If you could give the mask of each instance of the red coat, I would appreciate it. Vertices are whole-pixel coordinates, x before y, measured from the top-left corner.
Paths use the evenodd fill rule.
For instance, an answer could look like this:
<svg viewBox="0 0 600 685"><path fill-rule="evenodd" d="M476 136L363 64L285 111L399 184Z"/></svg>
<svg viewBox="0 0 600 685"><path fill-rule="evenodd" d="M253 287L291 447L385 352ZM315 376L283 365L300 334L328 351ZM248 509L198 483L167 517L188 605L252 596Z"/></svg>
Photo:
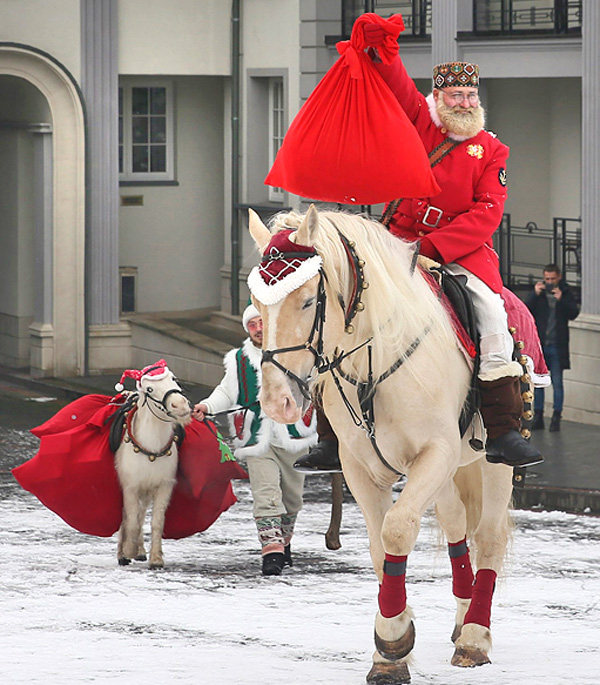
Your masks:
<svg viewBox="0 0 600 685"><path fill-rule="evenodd" d="M434 166L433 173L442 191L437 195L425 198L403 200L388 225L392 233L410 241L421 240L421 253L442 263L456 262L477 276L496 292L500 292L502 288L498 257L493 248L492 236L501 223L506 195L506 164L510 150L492 134L484 130L473 137L463 141ZM404 68L399 56L389 66L376 62L376 67L400 103L419 133L428 154L447 138L447 131L433 121L426 99L418 90ZM437 227L426 226L422 221L429 205L444 210ZM440 213L431 209L427 218L430 224L435 222Z"/></svg>
<svg viewBox="0 0 600 685"><path fill-rule="evenodd" d="M108 440L110 424L107 420L123 400L119 397L113 399L117 405L111 403L111 398L103 395L87 395L66 406L47 422L31 431L41 439L39 451L34 457L13 470L13 474L22 487L32 493L45 505L79 532L108 538L119 529L122 517L122 494ZM223 461L216 437L206 424L194 420L186 428L184 441L180 449L176 484L165 517L164 538L178 539L205 530L236 501L231 485L231 479L246 479L248 474L234 461Z"/></svg>

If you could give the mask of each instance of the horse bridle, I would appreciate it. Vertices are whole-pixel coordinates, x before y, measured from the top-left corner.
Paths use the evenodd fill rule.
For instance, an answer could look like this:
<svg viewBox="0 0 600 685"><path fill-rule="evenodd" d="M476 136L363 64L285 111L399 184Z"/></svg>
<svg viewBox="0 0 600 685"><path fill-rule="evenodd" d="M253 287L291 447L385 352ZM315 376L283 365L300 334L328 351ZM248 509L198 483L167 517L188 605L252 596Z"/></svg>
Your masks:
<svg viewBox="0 0 600 685"><path fill-rule="evenodd" d="M140 389L140 390L144 395L144 400L143 404L147 405L152 414L159 420L167 422L171 419L177 420L176 418L170 411L167 406L167 399L174 394L178 394L184 397L189 402L183 391L180 387L169 389L160 400L155 399L150 392ZM153 407L157 408L165 415L170 418L166 419L154 412ZM178 383L177 379L173 377L173 382ZM147 373L149 373L154 369L150 369ZM151 403L147 401L151 399Z"/></svg>
<svg viewBox="0 0 600 685"><path fill-rule="evenodd" d="M325 278L322 266L319 270L319 279L314 317L308 340L303 344L269 350L263 350L262 354L261 365L270 362L296 383L303 397L307 400L311 401L311 396L308 383L282 364L275 358L275 354L304 350L311 352L315 359L315 366L318 371L325 362L323 355L323 331L325 320L326 292L324 284ZM316 337L316 346L312 344Z"/></svg>
<svg viewBox="0 0 600 685"><path fill-rule="evenodd" d="M373 448L381 462L394 473L400 476L405 475L389 464L381 452L375 437L374 395L377 384L390 376L415 352L431 328L427 327L390 368L374 380L372 371L371 337L348 352L336 353L330 361L323 356L323 334L326 306L325 273L322 266L319 270L319 280L315 315L308 339L304 344L270 350L263 350L261 365L269 361L296 383L303 397L308 401L312 399L307 381L298 376L274 358L276 354L294 351L306 350L311 352L315 358L315 368L319 374L330 372L342 399L355 425L364 429ZM338 233L345 250L353 276L354 282L347 309L340 293L338 299L344 313L345 329L346 333L352 333L354 329L352 322L357 313L365 308L361 300L363 291L370 286L364 279L364 261L358 258L353 241L349 241L338 229ZM344 373L340 366L342 361L367 345L369 367L367 382L362 382ZM337 377L336 372L348 382L357 387L357 391L362 417L358 415L345 393ZM264 263L281 257L281 252L263 258ZM415 270L418 250L415 250L411 265L411 274ZM295 257L314 257L314 252L308 253L293 253ZM316 334L316 346L312 344Z"/></svg>
<svg viewBox="0 0 600 685"><path fill-rule="evenodd" d="M261 364L271 363L297 384L304 399L311 401L311 395L307 381L301 378L274 358L276 354L304 350L312 353L315 360L315 368L319 374L329 371L332 363L323 356L323 334L326 317L326 304L327 296L325 286L326 277L322 265L318 272L319 276L315 309L315 314L307 341L303 344L271 350L263 350ZM341 308L344 312L345 330L349 333L353 332L352 321L358 312L365 308L361 301L362 291L369 287L364 278L364 263L357 255L354 242L350 241L338 230L339 235L349 261L354 281L348 308L346 309L342 296L338 296ZM261 261L265 263L288 256L287 253L275 253L264 257ZM314 257L315 252L295 252L291 254L297 259ZM346 357L364 345L364 344L344 355Z"/></svg>

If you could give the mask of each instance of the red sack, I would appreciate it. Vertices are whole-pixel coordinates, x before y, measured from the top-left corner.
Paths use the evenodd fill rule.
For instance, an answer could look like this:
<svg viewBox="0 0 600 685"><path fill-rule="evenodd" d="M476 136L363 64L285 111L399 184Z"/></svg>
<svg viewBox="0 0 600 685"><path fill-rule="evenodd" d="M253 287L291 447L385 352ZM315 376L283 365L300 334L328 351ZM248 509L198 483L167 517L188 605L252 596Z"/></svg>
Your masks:
<svg viewBox="0 0 600 685"><path fill-rule="evenodd" d="M78 531L94 536L111 537L121 525L123 502L112 451L109 446L110 418L124 398L93 394L85 396L67 405L48 421L30 432L41 438L39 450L35 456L14 469L12 473L22 487L33 494L47 507ZM166 513L163 538L177 539L190 536L211 526L221 514L237 501L230 480L249 477L236 461L223 458L214 426L194 420L186 428L184 441L180 449L176 484Z"/></svg>
<svg viewBox="0 0 600 685"><path fill-rule="evenodd" d="M348 204L375 204L402 197L421 197L437 195L440 191L431 170L427 154L416 130L365 52L366 44L362 30L366 23L379 23L389 35L378 50L381 60L388 64L398 53L397 37L404 28L401 15L394 15L387 20L368 12L358 18L354 24L350 41L341 42L336 45L340 57L324 76L290 125L274 163L265 180L265 184L281 188L306 198Z"/></svg>

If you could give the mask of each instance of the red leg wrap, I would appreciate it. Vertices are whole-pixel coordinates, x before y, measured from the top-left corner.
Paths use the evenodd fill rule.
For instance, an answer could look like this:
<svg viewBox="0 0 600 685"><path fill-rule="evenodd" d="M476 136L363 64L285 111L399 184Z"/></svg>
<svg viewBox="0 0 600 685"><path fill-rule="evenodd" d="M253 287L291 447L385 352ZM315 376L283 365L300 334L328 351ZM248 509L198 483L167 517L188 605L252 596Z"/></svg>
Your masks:
<svg viewBox="0 0 600 685"><path fill-rule="evenodd" d="M472 595L474 576L472 570L468 549L465 539L457 543L448 543L448 549L452 567L453 589L453 594L457 597L463 599L471 599Z"/></svg>
<svg viewBox="0 0 600 685"><path fill-rule="evenodd" d="M380 612L386 618L390 618L396 616L404 611L406 607L406 599L405 576L407 555L399 556L392 555L385 553L383 580L380 586L378 599Z"/></svg>
<svg viewBox="0 0 600 685"><path fill-rule="evenodd" d="M484 626L489 628L490 624L491 607L496 578L497 576L496 572L490 569L481 569L477 571L475 583L473 589L472 598L470 606L465 617L464 624L473 623Z"/></svg>

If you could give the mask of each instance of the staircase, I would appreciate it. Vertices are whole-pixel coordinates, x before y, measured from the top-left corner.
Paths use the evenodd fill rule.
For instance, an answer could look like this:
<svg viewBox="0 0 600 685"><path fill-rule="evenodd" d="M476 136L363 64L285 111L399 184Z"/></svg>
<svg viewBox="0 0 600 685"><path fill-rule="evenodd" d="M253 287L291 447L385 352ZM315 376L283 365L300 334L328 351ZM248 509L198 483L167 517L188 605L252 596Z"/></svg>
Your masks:
<svg viewBox="0 0 600 685"><path fill-rule="evenodd" d="M162 358L166 359L169 367L180 379L212 389L223 379L223 357L231 349L240 345L246 336L241 324L241 317L231 315L212 309L199 309L195 310L172 312L135 313L126 317L131 327L132 364L134 368L142 368Z"/></svg>

